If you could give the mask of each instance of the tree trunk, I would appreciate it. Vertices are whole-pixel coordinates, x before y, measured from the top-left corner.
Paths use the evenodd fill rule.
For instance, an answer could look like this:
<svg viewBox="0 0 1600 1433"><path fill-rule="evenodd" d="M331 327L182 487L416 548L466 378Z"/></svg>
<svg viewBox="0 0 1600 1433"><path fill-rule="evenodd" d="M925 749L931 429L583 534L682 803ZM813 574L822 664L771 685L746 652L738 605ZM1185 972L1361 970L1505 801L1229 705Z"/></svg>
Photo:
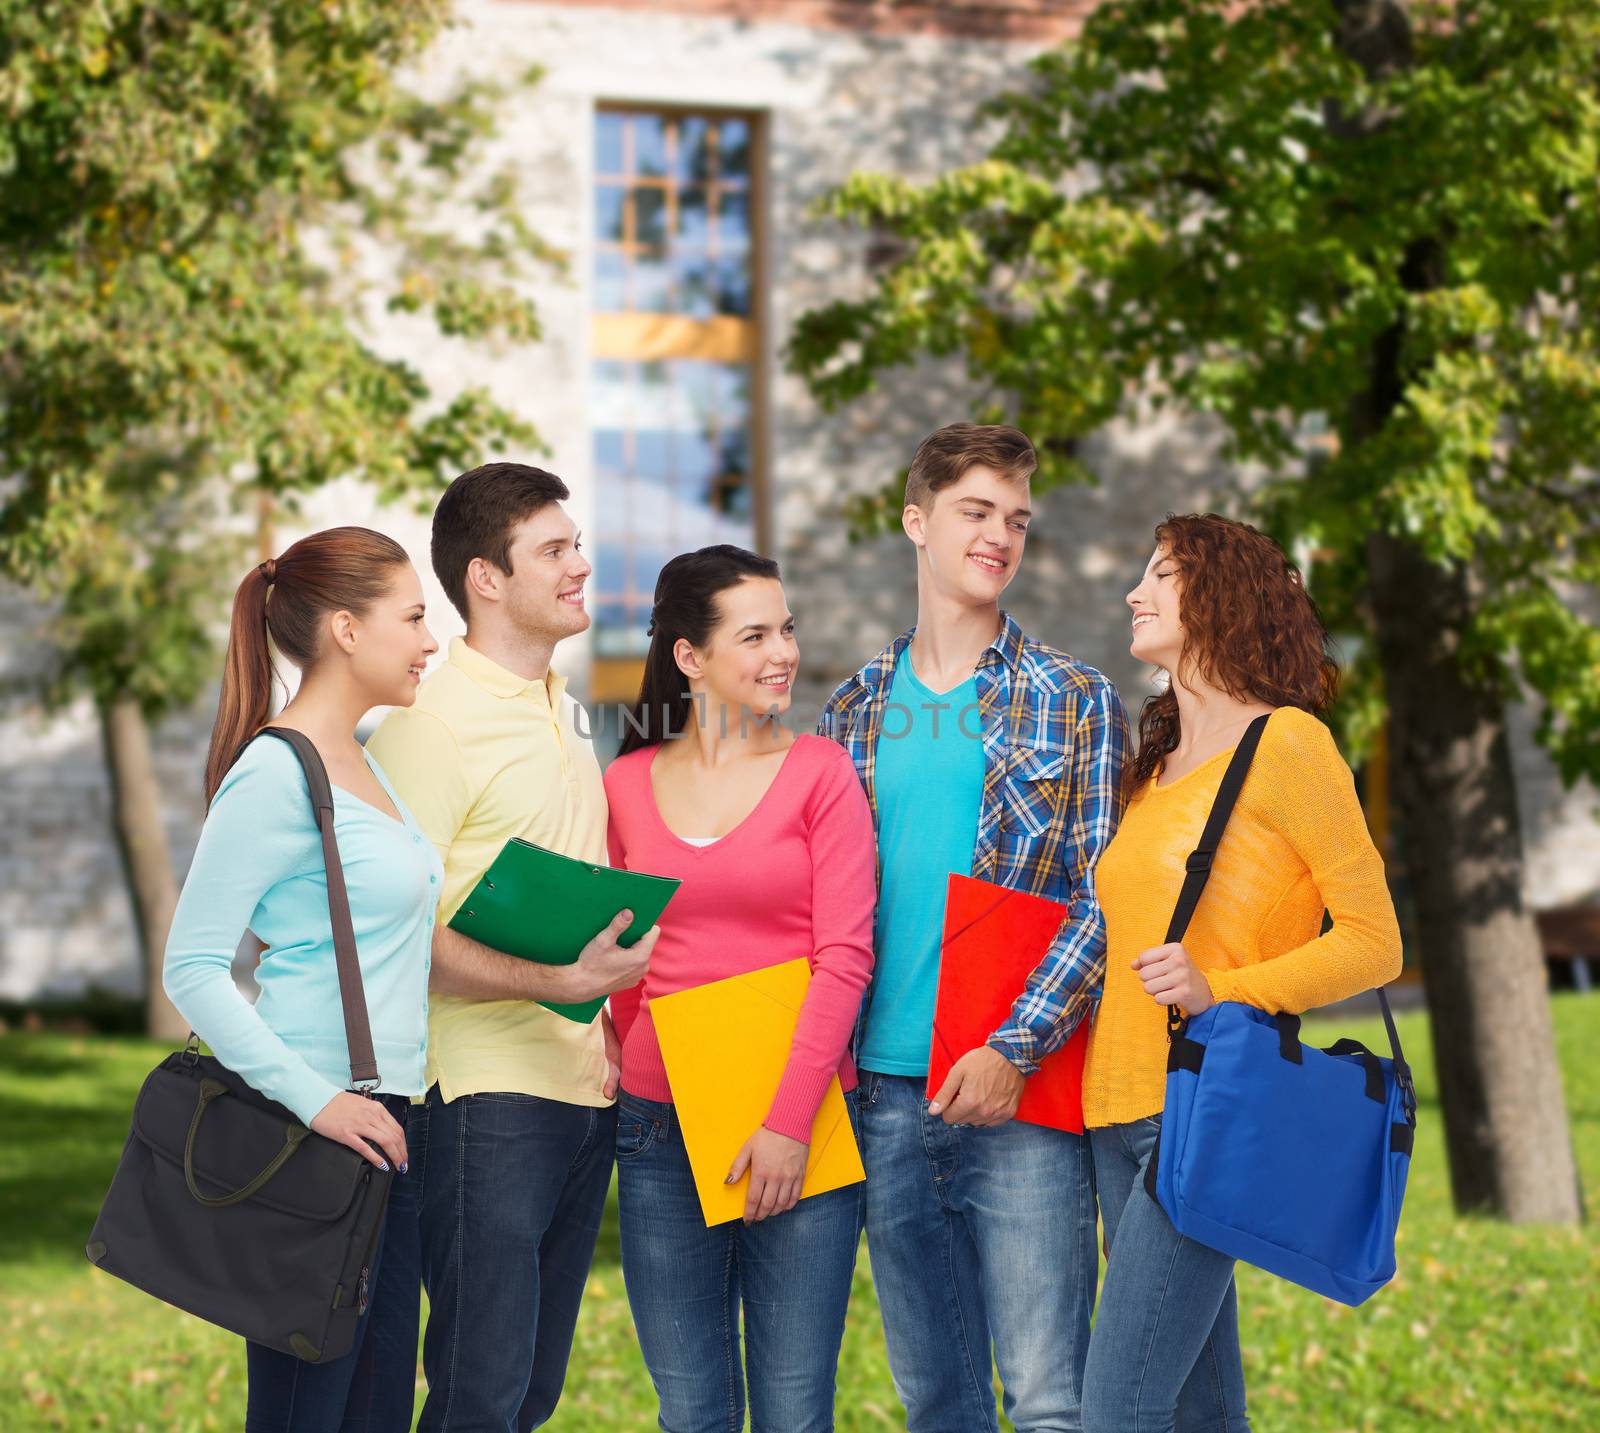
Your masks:
<svg viewBox="0 0 1600 1433"><path fill-rule="evenodd" d="M1422 958L1454 1202L1460 1212L1495 1214L1516 1222L1580 1222L1582 1201L1555 1049L1545 969L1534 920L1523 904L1523 850L1508 739L1500 695L1467 679L1459 659L1459 640L1472 600L1467 578L1432 565L1415 546L1387 534L1373 534L1367 552L1380 658L1388 691L1394 792L1404 829L1405 868L1415 895Z"/></svg>
<svg viewBox="0 0 1600 1433"><path fill-rule="evenodd" d="M1533 919L1523 904L1523 851L1503 705L1498 692L1470 680L1461 663L1460 642L1474 601L1467 573L1432 565L1414 543L1381 531L1368 537L1366 552L1379 655L1389 698L1391 780L1404 831L1405 868L1415 894L1423 966L1454 1200L1458 1211L1496 1214L1517 1222L1582 1220L1582 1200L1556 1055L1542 953ZM1334 41L1376 83L1411 67L1414 52L1406 0L1334 0ZM1356 397L1347 416L1346 440L1355 445L1378 434L1403 400L1403 314L1373 344L1367 391ZM1427 293L1444 280L1445 251L1437 237L1422 235L1409 243L1398 277L1407 294ZM1328 112L1330 132L1355 145L1389 121L1381 99L1360 113Z"/></svg>
<svg viewBox="0 0 1600 1433"><path fill-rule="evenodd" d="M137 703L125 697L99 707L105 759L113 796L113 822L139 939L144 976L146 1032L155 1039L182 1041L189 1027L164 993L161 976L166 942L177 899L177 889L160 809L160 789L154 766L149 727Z"/></svg>

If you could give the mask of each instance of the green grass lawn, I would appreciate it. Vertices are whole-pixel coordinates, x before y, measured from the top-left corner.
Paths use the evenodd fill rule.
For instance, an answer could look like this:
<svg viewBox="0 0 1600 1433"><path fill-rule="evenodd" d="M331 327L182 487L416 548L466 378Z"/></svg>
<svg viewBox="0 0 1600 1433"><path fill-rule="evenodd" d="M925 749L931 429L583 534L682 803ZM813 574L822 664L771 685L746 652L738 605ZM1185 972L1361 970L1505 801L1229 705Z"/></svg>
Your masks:
<svg viewBox="0 0 1600 1433"><path fill-rule="evenodd" d="M1513 1228L1451 1216L1425 1021L1408 1015L1402 1033L1420 1076L1421 1123L1400 1246L1401 1277L1360 1310L1350 1310L1248 1269L1241 1270L1240 1307L1252 1411L1258 1433L1454 1428L1488 1432L1600 1428L1600 1230ZM233 1337L163 1306L86 1265L81 1250L122 1143L134 1093L161 1050L137 1041L12 1033L0 1041L0 1391L0 1425L12 1433L46 1429L192 1430L241 1426L244 1398L243 1353ZM609 1213L582 1315L566 1397L551 1427L557 1430L646 1430L655 1427L654 1404L632 1331L620 1273L614 1209ZM861 1260L840 1369L838 1428L851 1431L901 1427L900 1409L890 1385L867 1260ZM1600 997L1566 997L1556 1001L1556 1019L1574 1133L1591 1202L1600 1188ZM1340 1027L1378 1047L1382 1028Z"/></svg>

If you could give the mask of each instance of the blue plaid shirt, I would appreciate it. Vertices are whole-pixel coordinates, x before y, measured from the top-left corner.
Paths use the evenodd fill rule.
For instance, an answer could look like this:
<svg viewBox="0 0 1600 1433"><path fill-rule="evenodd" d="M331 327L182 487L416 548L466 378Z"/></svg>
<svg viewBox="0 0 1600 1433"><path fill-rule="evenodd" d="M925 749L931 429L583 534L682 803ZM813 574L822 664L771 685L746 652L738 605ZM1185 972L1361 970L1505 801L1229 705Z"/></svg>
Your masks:
<svg viewBox="0 0 1600 1433"><path fill-rule="evenodd" d="M980 658L976 671L985 773L972 876L1059 901L1068 907L1060 932L1013 1004L1010 1018L987 1041L1026 1075L1068 1039L1101 992L1105 968L1106 928L1093 883L1096 863L1113 835L1121 813L1120 780L1128 743L1126 715L1115 687L1102 674L1026 636L1012 617L1003 613L1003 629ZM877 824L875 781L877 744L896 664L914 637L915 629L901 636L834 692L823 709L818 733L840 743L853 759Z"/></svg>

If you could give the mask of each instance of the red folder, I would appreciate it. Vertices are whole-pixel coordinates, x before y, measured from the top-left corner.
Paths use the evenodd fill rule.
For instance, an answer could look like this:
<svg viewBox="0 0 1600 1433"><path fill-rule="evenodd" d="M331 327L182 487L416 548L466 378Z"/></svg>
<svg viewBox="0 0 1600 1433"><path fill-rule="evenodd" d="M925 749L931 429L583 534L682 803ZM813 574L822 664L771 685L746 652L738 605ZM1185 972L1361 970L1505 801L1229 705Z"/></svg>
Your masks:
<svg viewBox="0 0 1600 1433"><path fill-rule="evenodd" d="M1012 1006L1059 931L1067 912L1061 903L953 873L949 879L927 1091L929 1099L940 1089L954 1061L985 1042L1007 1019ZM1066 1044L1043 1060L1037 1072L1028 1078L1015 1118L1077 1134L1083 1131L1082 1100L1083 1067L1089 1024L1086 1017Z"/></svg>

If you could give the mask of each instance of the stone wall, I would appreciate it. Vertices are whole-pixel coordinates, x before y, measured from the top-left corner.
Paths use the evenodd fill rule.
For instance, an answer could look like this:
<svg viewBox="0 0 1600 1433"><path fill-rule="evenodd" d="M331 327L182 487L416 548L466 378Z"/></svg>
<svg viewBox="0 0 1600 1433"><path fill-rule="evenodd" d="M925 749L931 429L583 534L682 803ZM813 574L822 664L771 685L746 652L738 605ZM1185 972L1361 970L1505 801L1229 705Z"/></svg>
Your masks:
<svg viewBox="0 0 1600 1433"><path fill-rule="evenodd" d="M0 999L27 999L42 994L72 994L93 983L130 996L141 992L135 927L111 823L111 798L93 704L82 698L56 713L45 712L38 699L39 686L50 670L51 652L45 639L49 614L13 588L0 587ZM203 809L202 774L210 711L178 717L164 728L156 747L166 829L179 873L189 862Z"/></svg>

